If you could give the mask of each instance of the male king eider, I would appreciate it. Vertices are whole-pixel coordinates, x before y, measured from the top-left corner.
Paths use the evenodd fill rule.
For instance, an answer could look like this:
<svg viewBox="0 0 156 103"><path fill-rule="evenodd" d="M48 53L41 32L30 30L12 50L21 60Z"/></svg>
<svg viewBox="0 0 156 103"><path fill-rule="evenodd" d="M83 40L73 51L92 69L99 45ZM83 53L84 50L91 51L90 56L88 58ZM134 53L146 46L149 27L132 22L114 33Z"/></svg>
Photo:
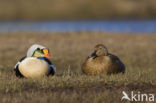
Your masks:
<svg viewBox="0 0 156 103"><path fill-rule="evenodd" d="M89 56L83 64L82 66L82 70L85 74L94 75L105 73L105 74L109 74L124 73L125 71L125 66L120 59L116 56L112 54L108 53L108 51L106 47L102 44L99 44L95 46L95 51L90 55L92 56Z"/></svg>
<svg viewBox="0 0 156 103"><path fill-rule="evenodd" d="M19 62L15 65L14 70L17 77L18 77L35 78L40 77L52 75L54 75L56 71L54 66L52 64L48 58L50 58L49 51L48 49L43 46L36 44L35 44L33 45L29 48L27 52L27 56L22 58Z"/></svg>

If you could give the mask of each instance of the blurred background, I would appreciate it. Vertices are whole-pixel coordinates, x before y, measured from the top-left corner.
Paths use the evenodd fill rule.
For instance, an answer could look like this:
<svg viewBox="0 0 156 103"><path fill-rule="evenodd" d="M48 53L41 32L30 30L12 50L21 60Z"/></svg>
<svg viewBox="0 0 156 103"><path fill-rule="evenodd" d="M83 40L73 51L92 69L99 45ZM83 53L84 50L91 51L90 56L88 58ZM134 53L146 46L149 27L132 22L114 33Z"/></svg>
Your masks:
<svg viewBox="0 0 156 103"><path fill-rule="evenodd" d="M131 93L131 91L138 92L138 95L146 93L154 94L156 95L156 40L156 0L0 0L0 98L1 96L0 103L50 103L48 102L60 103L121 103L122 92ZM33 44L41 44L48 48L52 57L50 60L56 68L56 76L34 80L28 79L18 79L14 74L13 69L15 65L22 57L26 55L27 49ZM116 55L122 60L126 67L126 71L125 75L112 75L108 76L104 75L94 76L87 76L82 73L81 66L89 55L94 51L94 46L98 44L104 44L108 49L109 53ZM130 103L127 101L122 101L125 103Z"/></svg>
<svg viewBox="0 0 156 103"><path fill-rule="evenodd" d="M83 31L93 31L116 32L146 32L151 33L156 32L156 0L0 0L0 30L1 32L8 31L45 31L49 32Z"/></svg>

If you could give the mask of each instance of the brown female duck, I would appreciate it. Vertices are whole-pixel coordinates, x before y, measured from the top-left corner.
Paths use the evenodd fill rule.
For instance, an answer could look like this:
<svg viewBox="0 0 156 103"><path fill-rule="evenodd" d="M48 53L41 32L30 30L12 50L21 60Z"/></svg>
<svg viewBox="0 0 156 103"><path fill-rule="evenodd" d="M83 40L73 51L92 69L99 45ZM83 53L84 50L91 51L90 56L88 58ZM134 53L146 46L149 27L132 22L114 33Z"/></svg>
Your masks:
<svg viewBox="0 0 156 103"><path fill-rule="evenodd" d="M109 74L124 73L125 71L125 67L121 60L116 56L112 54L108 53L108 49L102 44L99 44L95 46L95 50L86 60L83 64L82 66L82 70L85 74L94 75L100 74L102 73Z"/></svg>

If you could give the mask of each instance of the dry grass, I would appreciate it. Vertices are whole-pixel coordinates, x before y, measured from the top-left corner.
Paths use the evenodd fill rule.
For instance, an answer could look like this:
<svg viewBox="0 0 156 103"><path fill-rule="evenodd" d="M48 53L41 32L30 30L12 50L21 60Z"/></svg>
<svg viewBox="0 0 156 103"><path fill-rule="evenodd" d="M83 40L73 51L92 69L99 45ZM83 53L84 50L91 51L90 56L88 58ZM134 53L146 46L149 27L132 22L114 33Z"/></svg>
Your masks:
<svg viewBox="0 0 156 103"><path fill-rule="evenodd" d="M75 19L102 19L131 18L131 19L138 18L143 18L141 19L148 18L155 18L156 16L156 1L154 0L95 0L46 0L0 0L0 19L4 20L5 19L16 19L14 20L21 19L27 19L31 20L42 19L68 19L68 20Z"/></svg>
<svg viewBox="0 0 156 103"><path fill-rule="evenodd" d="M122 96L122 92L123 90L127 92L132 91L139 91L143 93L156 93L156 69L155 71L156 65L155 63L156 59L156 50L155 46L156 42L156 35L150 35L120 34L116 34L112 35L107 33L91 33L87 32L75 33L44 33L24 33L1 33L0 38L0 97L0 103L47 103L51 102L60 103L99 103L119 103ZM44 45L50 49L52 57L52 63L56 66L57 72L56 76L50 77L46 77L38 79L20 79L16 78L13 72L13 67L16 63L21 57L25 56L28 47L34 43L38 43ZM118 55L125 64L127 68L125 75L113 75L109 76L105 75L93 76L87 76L82 73L80 67L86 57L92 52L94 45L99 44L97 43L102 43L106 45L111 53Z"/></svg>

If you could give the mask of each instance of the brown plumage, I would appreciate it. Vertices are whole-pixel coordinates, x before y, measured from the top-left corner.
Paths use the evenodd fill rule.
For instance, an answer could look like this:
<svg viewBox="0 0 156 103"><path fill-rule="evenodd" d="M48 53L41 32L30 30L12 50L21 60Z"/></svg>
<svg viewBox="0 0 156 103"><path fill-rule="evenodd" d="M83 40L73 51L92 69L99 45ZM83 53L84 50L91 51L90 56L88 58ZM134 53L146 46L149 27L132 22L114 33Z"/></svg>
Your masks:
<svg viewBox="0 0 156 103"><path fill-rule="evenodd" d="M105 73L105 74L109 74L124 73L125 71L125 67L121 60L116 56L112 54L108 53L108 49L102 44L99 44L95 46L95 50L86 60L83 64L82 66L82 70L85 74L94 75Z"/></svg>

